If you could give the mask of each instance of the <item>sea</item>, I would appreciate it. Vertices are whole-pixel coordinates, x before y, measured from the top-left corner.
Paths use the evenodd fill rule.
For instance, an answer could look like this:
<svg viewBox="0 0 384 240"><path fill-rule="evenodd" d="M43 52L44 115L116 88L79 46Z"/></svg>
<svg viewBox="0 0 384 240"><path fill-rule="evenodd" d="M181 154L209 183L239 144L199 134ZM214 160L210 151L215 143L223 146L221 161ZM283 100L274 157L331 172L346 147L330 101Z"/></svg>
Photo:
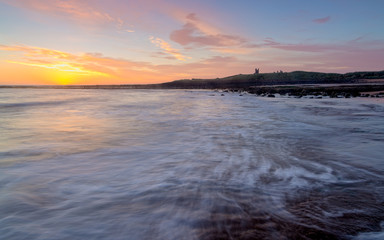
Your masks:
<svg viewBox="0 0 384 240"><path fill-rule="evenodd" d="M370 239L384 239L384 101L374 98L331 99L291 98L283 95L273 98L259 97L254 95L197 90L65 89L25 89L3 88L0 92L0 240L59 240L187 239Z"/></svg>

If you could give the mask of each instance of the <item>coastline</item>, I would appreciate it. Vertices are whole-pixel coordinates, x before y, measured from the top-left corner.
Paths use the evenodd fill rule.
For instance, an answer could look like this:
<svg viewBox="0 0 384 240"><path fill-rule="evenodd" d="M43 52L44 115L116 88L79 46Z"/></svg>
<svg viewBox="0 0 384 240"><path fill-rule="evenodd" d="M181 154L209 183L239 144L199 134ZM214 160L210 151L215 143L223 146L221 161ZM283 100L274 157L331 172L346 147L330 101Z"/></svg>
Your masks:
<svg viewBox="0 0 384 240"><path fill-rule="evenodd" d="M271 85L258 85L243 87L224 87L226 86L212 88L208 87L189 87L183 86L177 87L158 84L140 85L0 85L0 89L10 88L15 89L93 89L116 90L133 90L137 89L160 90L173 90L177 89L182 90L211 90L225 93L226 92L246 93L264 97L274 97L275 94L292 96L299 98L306 96L312 96L318 98L324 97L337 98L366 97L384 98L384 80L383 82L367 83L346 83L340 84L336 83L328 84L293 84Z"/></svg>
<svg viewBox="0 0 384 240"><path fill-rule="evenodd" d="M326 97L335 98L367 97L375 97L380 98L384 97L384 84L341 84L339 85L335 84L325 85L317 84L312 85L288 85L266 86L262 86L252 87L243 90L251 94L255 94L261 96L273 97L275 94L292 96L300 98L306 96L312 96L318 98Z"/></svg>

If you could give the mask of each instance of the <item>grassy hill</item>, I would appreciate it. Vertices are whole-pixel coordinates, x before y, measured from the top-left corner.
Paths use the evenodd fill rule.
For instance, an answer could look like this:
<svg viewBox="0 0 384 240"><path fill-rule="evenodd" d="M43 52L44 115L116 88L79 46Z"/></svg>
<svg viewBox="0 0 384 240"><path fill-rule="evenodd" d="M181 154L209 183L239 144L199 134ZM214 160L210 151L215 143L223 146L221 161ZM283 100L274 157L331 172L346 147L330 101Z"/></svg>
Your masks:
<svg viewBox="0 0 384 240"><path fill-rule="evenodd" d="M384 71L374 72L357 72L342 74L298 71L288 72L253 74L241 74L222 78L210 79L187 79L159 84L161 88L200 88L204 89L215 88L241 88L253 86L268 85L302 84L321 84L344 83L363 83L375 79L384 79Z"/></svg>

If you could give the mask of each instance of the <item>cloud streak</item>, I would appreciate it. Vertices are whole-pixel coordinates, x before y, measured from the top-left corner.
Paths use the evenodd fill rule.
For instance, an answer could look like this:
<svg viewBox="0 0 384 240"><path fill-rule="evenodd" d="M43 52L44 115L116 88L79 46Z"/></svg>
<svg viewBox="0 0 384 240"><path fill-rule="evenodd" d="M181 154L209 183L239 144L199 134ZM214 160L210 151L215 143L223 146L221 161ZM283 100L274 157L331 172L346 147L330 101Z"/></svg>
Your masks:
<svg viewBox="0 0 384 240"><path fill-rule="evenodd" d="M16 1L10 0L1 0L10 5L21 8L25 8L34 11L38 12L55 17L58 17L67 20L75 21L75 22L87 25L113 25L116 29L120 30L125 31L125 22L123 19L105 11L102 7L98 6L98 4L93 1L85 0L80 1L78 0L20 0Z"/></svg>
<svg viewBox="0 0 384 240"><path fill-rule="evenodd" d="M152 43L164 50L164 52L172 56L176 59L179 60L184 61L188 58L191 58L186 56L182 55L179 50L172 48L170 44L164 40L160 38L156 38L152 36L149 39L151 42Z"/></svg>
<svg viewBox="0 0 384 240"><path fill-rule="evenodd" d="M331 17L329 16L323 18L319 18L312 20L313 22L319 24L323 24L330 21Z"/></svg>
<svg viewBox="0 0 384 240"><path fill-rule="evenodd" d="M63 62L51 63L46 62L42 64L37 63L42 61L40 61L36 60L34 64L33 61L28 62L12 61L8 61L6 62L11 63L29 66L36 67L51 69L59 70L60 71L69 72L77 74L90 76L91 75L95 75L108 76L108 74L83 68L82 66L76 66L72 64Z"/></svg>
<svg viewBox="0 0 384 240"><path fill-rule="evenodd" d="M361 37L350 41L338 43L331 43L323 44L325 43L320 44L304 42L300 43L295 43L291 44L283 43L278 42L271 38L264 39L264 43L259 45L261 47L266 47L283 50L289 51L306 52L316 53L335 52L352 52L363 51L368 50L373 48L379 50L384 49L384 41L359 41L363 39Z"/></svg>
<svg viewBox="0 0 384 240"><path fill-rule="evenodd" d="M236 46L240 46L247 43L247 40L239 36L226 34L221 33L208 26L199 19L197 18L196 14L190 14L186 16L186 22L181 29L171 32L170 37L171 40L178 43L183 46L192 45L198 46L223 47Z"/></svg>
<svg viewBox="0 0 384 240"><path fill-rule="evenodd" d="M0 50L12 52L20 52L22 56L17 56L15 60L13 59L7 59L6 62L11 63L33 67L44 68L64 72L69 72L80 75L98 75L108 77L118 74L117 69L123 65L122 61L110 58L103 57L101 54L91 53L74 54L66 52L44 48L21 45L15 45L11 46L5 45L0 45ZM127 62L124 62L126 66L135 66L135 64ZM136 65L140 65L138 62ZM11 57L15 58L15 56Z"/></svg>
<svg viewBox="0 0 384 240"><path fill-rule="evenodd" d="M111 81L116 84L143 83L156 83L174 80L182 78L203 77L207 78L212 77L217 77L217 73L220 69L220 76L230 75L239 70L242 64L237 58L216 56L189 63L177 64L167 64L157 65L147 62L132 61L125 59L119 59L107 57L99 53L85 53L75 54L52 49L21 45L0 45L0 50L13 53L4 61L10 64L20 65L37 69L41 68L58 72L69 73L77 75L81 77L89 77L89 81L94 82L94 77L102 77L104 83ZM172 51L165 42L153 37L153 41L158 41L158 44L163 44L165 49ZM86 85L89 82L77 82ZM223 66L232 66L223 69Z"/></svg>

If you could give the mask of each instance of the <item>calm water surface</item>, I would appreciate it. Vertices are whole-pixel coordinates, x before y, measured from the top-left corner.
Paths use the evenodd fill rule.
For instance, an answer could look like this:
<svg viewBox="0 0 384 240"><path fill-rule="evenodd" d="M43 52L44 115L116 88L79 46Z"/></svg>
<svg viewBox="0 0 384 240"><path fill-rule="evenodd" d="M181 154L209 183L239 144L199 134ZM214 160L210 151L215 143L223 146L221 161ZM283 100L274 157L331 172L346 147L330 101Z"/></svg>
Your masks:
<svg viewBox="0 0 384 240"><path fill-rule="evenodd" d="M261 98L250 95L242 96L201 91L79 90L18 89L0 89L0 239L14 240L99 239L340 239L384 239L384 102L368 99L325 99Z"/></svg>

